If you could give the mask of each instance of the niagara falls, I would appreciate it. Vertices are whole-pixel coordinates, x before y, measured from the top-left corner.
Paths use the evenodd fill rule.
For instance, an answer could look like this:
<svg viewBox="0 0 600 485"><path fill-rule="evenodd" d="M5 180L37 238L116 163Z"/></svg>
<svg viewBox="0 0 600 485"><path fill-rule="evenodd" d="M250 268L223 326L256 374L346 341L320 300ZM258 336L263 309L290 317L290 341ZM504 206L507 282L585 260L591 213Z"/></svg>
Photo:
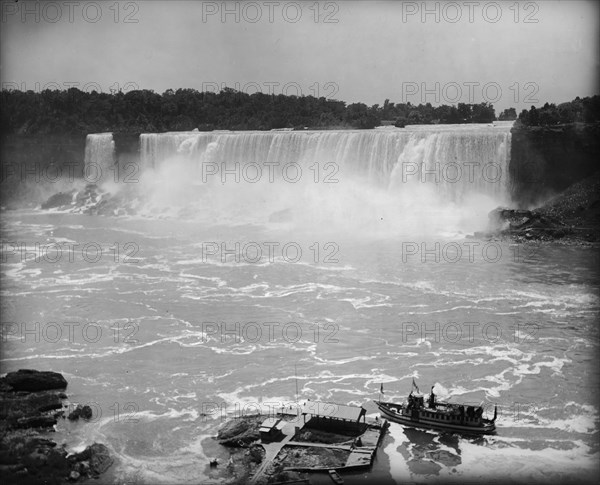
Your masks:
<svg viewBox="0 0 600 485"><path fill-rule="evenodd" d="M600 96L598 90L598 5L581 2L326 2L44 2L2 2L0 265L0 462L3 483L204 484L596 483L599 472L600 217Z"/></svg>

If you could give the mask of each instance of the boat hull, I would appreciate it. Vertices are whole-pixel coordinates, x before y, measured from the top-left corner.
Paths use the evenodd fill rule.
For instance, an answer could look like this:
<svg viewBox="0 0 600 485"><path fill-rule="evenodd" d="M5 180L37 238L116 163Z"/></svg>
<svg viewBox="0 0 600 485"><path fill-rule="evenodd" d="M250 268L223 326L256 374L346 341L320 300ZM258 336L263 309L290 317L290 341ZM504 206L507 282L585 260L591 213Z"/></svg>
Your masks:
<svg viewBox="0 0 600 485"><path fill-rule="evenodd" d="M494 420L482 420L481 424L477 425L467 425L456 423L442 423L437 420L420 417L416 418L402 413L395 412L394 410L402 407L391 403L386 403L378 401L374 401L377 405L383 417L393 422L406 426L418 428L433 429L464 434L478 435L487 434L494 434L496 430Z"/></svg>
<svg viewBox="0 0 600 485"><path fill-rule="evenodd" d="M338 473L334 470L329 470L328 472L330 477L333 482L340 485L344 483L344 481Z"/></svg>

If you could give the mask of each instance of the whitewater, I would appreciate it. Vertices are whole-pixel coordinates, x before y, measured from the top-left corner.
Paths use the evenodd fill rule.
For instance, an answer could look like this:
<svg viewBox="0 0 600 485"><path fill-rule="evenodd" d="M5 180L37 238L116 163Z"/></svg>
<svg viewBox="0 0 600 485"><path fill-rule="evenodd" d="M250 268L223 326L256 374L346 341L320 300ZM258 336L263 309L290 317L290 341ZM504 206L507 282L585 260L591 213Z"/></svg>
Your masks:
<svg viewBox="0 0 600 485"><path fill-rule="evenodd" d="M124 160L116 152L112 134L89 135L86 150L87 174L98 173L98 199L73 208L4 211L1 224L2 240L13 244L2 255L2 320L5 325L1 362L4 372L25 368L51 369L66 376L70 401L94 404L97 414L90 424L59 422L56 436L75 450L95 441L105 443L117 459L105 478L111 483L225 483L226 472L209 468L209 458L228 456L211 438L226 418L296 400L296 374L300 400L310 399L365 406L371 416L383 385L386 400L405 399L414 378L425 391L434 386L439 399L483 405L487 416L498 406L497 435L473 438L405 428L393 423L380 448L372 472L380 483L513 481L533 483L592 482L599 472L597 381L599 294L598 256L593 248L515 243L473 237L474 232L486 230L489 210L511 203L510 158L510 124L419 127L357 131L188 132L140 135L139 156ZM344 474L345 483L364 483L370 472ZM101 208L104 200L112 209L99 215L89 210ZM89 180L78 180L72 186L81 190Z"/></svg>

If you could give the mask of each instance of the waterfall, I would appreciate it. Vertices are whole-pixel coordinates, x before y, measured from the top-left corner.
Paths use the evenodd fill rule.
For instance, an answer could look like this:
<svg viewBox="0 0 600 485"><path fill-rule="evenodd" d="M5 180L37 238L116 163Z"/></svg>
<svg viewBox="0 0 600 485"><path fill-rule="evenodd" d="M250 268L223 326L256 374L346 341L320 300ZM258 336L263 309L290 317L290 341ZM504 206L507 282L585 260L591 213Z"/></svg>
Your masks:
<svg viewBox="0 0 600 485"><path fill-rule="evenodd" d="M84 173L85 178L88 182L98 184L113 178L115 168L114 167L116 161L115 152L115 146L112 133L101 133L97 134L88 134L86 138Z"/></svg>
<svg viewBox="0 0 600 485"><path fill-rule="evenodd" d="M140 184L128 187L135 190L136 209L152 217L183 217L222 224L249 224L290 223L301 232L330 231L338 237L361 235L372 237L413 234L461 234L486 229L489 211L500 205L510 205L509 165L512 123L409 126L403 129L390 128L369 130L277 131L264 132L250 131L174 132L140 135Z"/></svg>
<svg viewBox="0 0 600 485"><path fill-rule="evenodd" d="M442 197L455 202L472 193L486 194L502 202L508 199L508 167L510 152L510 124L500 125L451 125L417 126L402 129L349 131L198 132L177 132L157 134L142 134L140 138L141 166L157 170L174 157L189 162L189 176L205 183L211 178L234 177L236 167L244 178L246 167L251 166L253 177L256 173L256 166L261 167L265 177L269 166L278 177L287 165L299 165L306 176L317 177L317 168L322 172L318 175L324 177L334 172L357 178L392 192L401 191L408 186L418 190L419 186L433 186Z"/></svg>

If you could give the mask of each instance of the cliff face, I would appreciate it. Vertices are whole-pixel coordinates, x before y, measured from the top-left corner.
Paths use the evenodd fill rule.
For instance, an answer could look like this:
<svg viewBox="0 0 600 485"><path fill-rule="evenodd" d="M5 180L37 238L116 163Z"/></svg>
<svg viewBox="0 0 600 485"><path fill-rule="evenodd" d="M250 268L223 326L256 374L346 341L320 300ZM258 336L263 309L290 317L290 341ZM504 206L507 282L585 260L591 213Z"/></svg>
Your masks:
<svg viewBox="0 0 600 485"><path fill-rule="evenodd" d="M34 179L37 175L38 179L44 177L51 179L58 174L59 167L67 174L70 170L75 178L81 178L83 174L83 167L86 139L85 135L2 135L0 142L0 158L3 170L2 175L3 179L14 177L21 178L28 177ZM47 174L42 171L48 170Z"/></svg>
<svg viewBox="0 0 600 485"><path fill-rule="evenodd" d="M49 195L64 189L75 180L83 177L86 136L67 135L2 135L0 142L0 206L11 208L35 206L47 199Z"/></svg>
<svg viewBox="0 0 600 485"><path fill-rule="evenodd" d="M50 195L63 191L71 191L74 182L83 181L86 139L85 135L68 134L60 135L25 135L10 134L1 136L0 143L0 206L11 208L36 206L47 200ZM128 169L119 176L139 176L139 170L126 164L139 163L139 133L115 134L114 138L116 155L119 165Z"/></svg>
<svg viewBox="0 0 600 485"><path fill-rule="evenodd" d="M516 125L512 128L511 157L509 169L512 199L519 208L527 208L541 204L573 184L591 175L600 169L598 158L600 151L600 123L590 124L575 123L548 127L527 127Z"/></svg>

